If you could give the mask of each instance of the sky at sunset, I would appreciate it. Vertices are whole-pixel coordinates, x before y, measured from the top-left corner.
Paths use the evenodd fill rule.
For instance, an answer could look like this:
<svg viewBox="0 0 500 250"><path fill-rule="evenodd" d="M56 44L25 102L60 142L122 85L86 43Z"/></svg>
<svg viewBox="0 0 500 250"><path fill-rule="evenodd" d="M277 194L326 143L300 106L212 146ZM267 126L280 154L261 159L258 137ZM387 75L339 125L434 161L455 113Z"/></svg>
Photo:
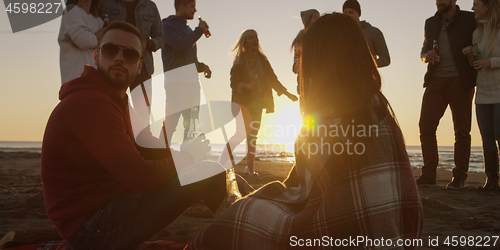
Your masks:
<svg viewBox="0 0 500 250"><path fill-rule="evenodd" d="M291 93L296 93L296 76L292 71L293 55L290 51L290 45L299 30L303 27L300 17L300 11L313 8L317 9L320 13L341 12L344 0L274 0L270 1L258 0L247 1L235 0L198 0L196 16L200 15L209 24L212 38L201 37L198 43L198 60L209 65L213 72L212 80L200 76L206 100L230 100L229 74L233 57L229 52L243 30L254 29L258 32L261 45L279 79ZM58 103L58 93L60 86L59 59L59 47L57 40L61 18L18 33L12 33L4 5L1 5L0 10L0 141L42 141L45 125L52 110ZM423 28L425 19L433 15L436 10L435 1L429 0L410 1L406 0L359 0L362 11L361 20L366 20L383 31L391 57L391 65L380 70L383 81L383 91L393 107L406 140L406 145L420 145L418 125L422 95L424 90L422 86L426 65L420 61L419 56L423 38ZM300 125L298 114L298 102L293 103L284 96L279 97L275 95L276 113L271 115L263 115L263 126L269 125L285 127L290 124ZM454 141L450 110L448 110L440 125L438 132L438 141L440 146L452 146ZM292 143L295 135L274 136L272 130L267 132L270 136L259 136L259 143ZM164 18L174 13L174 0L155 0L161 16ZM472 138L472 146L481 146L481 139L473 111ZM154 54L155 62L155 75L163 73L160 50ZM458 0L457 4L464 10L470 10L473 0ZM192 28L198 26L198 20L187 21ZM163 81L158 81L157 91L163 91ZM220 136L212 140L216 143L222 143L224 139Z"/></svg>

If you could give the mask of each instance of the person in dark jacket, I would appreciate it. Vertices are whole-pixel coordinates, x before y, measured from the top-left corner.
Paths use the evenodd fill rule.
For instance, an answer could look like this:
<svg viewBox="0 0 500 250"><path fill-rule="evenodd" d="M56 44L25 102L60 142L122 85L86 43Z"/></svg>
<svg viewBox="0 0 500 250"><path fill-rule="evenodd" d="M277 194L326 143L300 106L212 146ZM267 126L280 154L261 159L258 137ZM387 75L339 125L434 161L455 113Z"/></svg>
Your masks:
<svg viewBox="0 0 500 250"><path fill-rule="evenodd" d="M296 96L288 92L286 88L280 83L265 55L264 55L260 46L258 36L255 30L250 29L243 32L240 37L233 50L236 54L231 72L231 80L232 96L231 101L239 104L243 118L244 124L237 124L236 133L229 141L228 144L232 151L246 136L247 142L247 153L246 158L247 166L245 169L245 174L254 175L253 165L255 157L257 134L260 127L262 112L265 108L267 113L274 113L274 108L273 89L277 92L280 97L283 94L293 101L299 100ZM219 160L220 164L225 164L229 158L226 146ZM233 109L233 114L236 116L237 111Z"/></svg>
<svg viewBox="0 0 500 250"><path fill-rule="evenodd" d="M453 170L452 181L447 185L447 189L462 189L467 175L469 164L471 141L470 131L471 127L472 102L477 73L469 63L468 58L462 54L462 49L471 45L473 33L476 27L474 13L460 10L456 4L456 0L436 0L437 12L434 16L427 19L425 23L425 38L421 52L421 60L428 64L428 69L424 79L425 92L423 97L419 124L421 145L423 158L423 165L421 174L416 183L420 185L428 184L435 185L436 181L436 170L439 160L436 135L437 126L449 104L452 114L455 134L454 155L455 166ZM437 43L439 51L433 49L433 43Z"/></svg>
<svg viewBox="0 0 500 250"><path fill-rule="evenodd" d="M107 14L109 22L118 21L124 21L131 24L140 30L143 43L143 57L144 63L141 72L130 86L131 98L135 109L145 124L149 124L152 98L152 87L151 78L154 72L154 68L153 53L162 47L164 43L164 37L162 32L160 15L156 5L152 0L104 0L101 6L100 17L104 20Z"/></svg>
<svg viewBox="0 0 500 250"><path fill-rule="evenodd" d="M163 19L163 32L165 36L165 44L162 50L162 56L164 72L168 72L186 66L193 64L197 73L204 73L206 78L211 78L212 71L207 65L198 61L196 43L204 33L204 29L208 29L208 24L200 19L199 24L193 31L187 24L187 20L192 20L196 11L196 0L175 0L176 14ZM194 81L189 83L185 82L181 84L177 83L170 84L167 74L165 78L166 101L166 112L165 127L169 143L170 143L181 114L184 120L184 139L186 139L191 115L191 107L199 105L200 99L200 87L196 76ZM192 75L182 76L178 76L174 78L188 79L192 78ZM179 108L171 108L174 106Z"/></svg>
<svg viewBox="0 0 500 250"><path fill-rule="evenodd" d="M299 32L293 41L291 46L291 50L293 50L294 54L294 62L292 67L292 71L297 75L297 92L300 98L300 114L303 115L303 110L305 101L304 98L304 87L302 83L301 85L300 78L300 64L302 52L302 42L305 36L307 29L312 26L313 23L320 17L320 13L315 9L308 9L310 10L301 11L301 16L302 22L305 28L299 31Z"/></svg>
<svg viewBox="0 0 500 250"><path fill-rule="evenodd" d="M387 67L390 63L390 56L388 48L386 44L385 39L382 32L377 28L373 26L369 23L365 21L360 21L361 11L360 5L357 0L346 0L343 6L343 13L353 18L358 24L361 28L371 53L375 60L378 68Z"/></svg>
<svg viewBox="0 0 500 250"><path fill-rule="evenodd" d="M178 152L164 148L141 148L136 142L131 123L133 111L129 111L126 91L142 68L141 52L142 46L141 36L138 30L130 24L117 21L110 24L104 33L94 56L94 61L98 69L86 65L82 76L63 85L60 92L61 101L51 114L47 124L42 145L41 176L43 183L44 199L48 217L53 221L61 237L67 239L70 249L134 249L141 243L160 231L177 218L195 202L203 198L214 213L226 196L225 172L192 184L181 186L177 172L179 165L191 166L199 156L203 156L207 147L202 141L204 136L200 136L196 140L186 143L192 150ZM211 162L216 166L223 170L219 163Z"/></svg>

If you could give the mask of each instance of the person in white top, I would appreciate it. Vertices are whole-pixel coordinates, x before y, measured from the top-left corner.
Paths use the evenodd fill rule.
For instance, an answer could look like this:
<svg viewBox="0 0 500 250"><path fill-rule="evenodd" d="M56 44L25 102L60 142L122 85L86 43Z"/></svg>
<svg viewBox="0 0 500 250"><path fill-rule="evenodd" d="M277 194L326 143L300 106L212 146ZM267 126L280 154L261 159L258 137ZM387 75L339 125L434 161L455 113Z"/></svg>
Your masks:
<svg viewBox="0 0 500 250"><path fill-rule="evenodd" d="M87 64L95 67L93 60L94 52L98 45L98 41L102 35L104 22L99 16L99 8L101 4L101 0L79 0L76 6L62 16L61 26L58 38L58 42L60 46L60 58L61 80L63 84L80 76L84 68L83 66Z"/></svg>
<svg viewBox="0 0 500 250"><path fill-rule="evenodd" d="M477 79L477 89L475 103L477 120L483 143L483 153L485 169L487 179L483 187L477 189L481 191L499 191L499 166L498 143L500 140L500 45L499 34L500 12L500 5L499 0L474 0L472 10L474 11L475 17L479 22L478 28L473 32L473 41L474 47L468 46L461 51L468 57L470 62L478 72Z"/></svg>

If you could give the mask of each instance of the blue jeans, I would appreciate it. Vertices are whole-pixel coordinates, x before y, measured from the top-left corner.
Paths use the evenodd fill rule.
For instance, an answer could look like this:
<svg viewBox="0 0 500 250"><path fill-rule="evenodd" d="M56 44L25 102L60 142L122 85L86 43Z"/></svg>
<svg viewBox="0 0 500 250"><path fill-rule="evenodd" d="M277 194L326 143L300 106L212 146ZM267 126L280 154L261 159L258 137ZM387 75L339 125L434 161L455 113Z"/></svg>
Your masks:
<svg viewBox="0 0 500 250"><path fill-rule="evenodd" d="M479 128L482 139L483 149L485 151L498 151L497 143L500 139L500 103L495 104L476 104L476 115Z"/></svg>
<svg viewBox="0 0 500 250"><path fill-rule="evenodd" d="M208 207L214 212L226 196L225 172L205 180L181 187L177 177L161 188L149 194L141 195L128 191L115 197L96 212L85 222L79 232L67 241L70 249L105 249L109 250L128 249L133 249L166 227L176 219L192 205L203 198Z"/></svg>

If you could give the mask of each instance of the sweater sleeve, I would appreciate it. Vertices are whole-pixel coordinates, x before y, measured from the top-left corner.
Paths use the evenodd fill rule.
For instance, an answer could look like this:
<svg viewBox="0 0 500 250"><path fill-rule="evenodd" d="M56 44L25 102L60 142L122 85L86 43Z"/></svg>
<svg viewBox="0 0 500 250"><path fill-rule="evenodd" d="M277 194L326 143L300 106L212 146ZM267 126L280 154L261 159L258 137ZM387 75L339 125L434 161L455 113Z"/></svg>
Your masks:
<svg viewBox="0 0 500 250"><path fill-rule="evenodd" d="M103 98L95 98L88 102L77 111L72 127L75 135L89 152L96 160L104 168L123 185L136 193L143 194L156 190L165 184L176 175L175 167L171 158L159 161L151 160L145 160L135 146L133 141L127 133L127 129L121 112L117 105L110 100Z"/></svg>
<svg viewBox="0 0 500 250"><path fill-rule="evenodd" d="M430 44L428 40L427 27L427 23L428 21L426 20L424 28L424 39L423 44L421 50L420 57L423 62L425 58L427 52L431 50L431 48L432 44ZM432 41L430 42L432 43Z"/></svg>
<svg viewBox="0 0 500 250"><path fill-rule="evenodd" d="M492 69L496 68L500 68L500 57L490 57L490 66ZM494 50L492 51L500 51L500 30L498 31L497 32L497 39ZM474 35L477 35L476 34L477 29L474 33ZM475 38L475 36L473 37Z"/></svg>
<svg viewBox="0 0 500 250"><path fill-rule="evenodd" d="M491 63L490 67L493 69L496 68L500 68L500 57L491 57L490 59Z"/></svg>
<svg viewBox="0 0 500 250"><path fill-rule="evenodd" d="M70 11L63 15L63 23L66 28L65 32L70 39L82 50L89 49L95 49L98 45L98 40L94 33L91 31L88 23L85 23L86 17L82 15L82 11L75 7Z"/></svg>
<svg viewBox="0 0 500 250"><path fill-rule="evenodd" d="M243 87L245 83L243 80L244 78L243 73L243 69L241 65L242 64L234 64L230 72L230 84L233 91L235 91L240 94L244 94L245 92L244 88Z"/></svg>
<svg viewBox="0 0 500 250"><path fill-rule="evenodd" d="M374 42L375 54L379 57L376 59L377 67L380 67L379 68L387 66L390 64L390 57L389 52L383 33L377 28L374 29L375 34L375 38Z"/></svg>
<svg viewBox="0 0 500 250"><path fill-rule="evenodd" d="M183 37L181 33L178 29L180 27L174 27L174 24L168 23L163 26L163 31L165 38L165 43L171 47L177 52L184 52L191 49L202 35L203 31L200 27L196 27L194 31L189 33L188 37Z"/></svg>
<svg viewBox="0 0 500 250"><path fill-rule="evenodd" d="M286 92L287 90L278 79L278 78L275 73L271 66L270 62L267 60L265 60L264 67L266 67L267 75L268 78L267 81L276 92L277 92L278 96L280 96Z"/></svg>

